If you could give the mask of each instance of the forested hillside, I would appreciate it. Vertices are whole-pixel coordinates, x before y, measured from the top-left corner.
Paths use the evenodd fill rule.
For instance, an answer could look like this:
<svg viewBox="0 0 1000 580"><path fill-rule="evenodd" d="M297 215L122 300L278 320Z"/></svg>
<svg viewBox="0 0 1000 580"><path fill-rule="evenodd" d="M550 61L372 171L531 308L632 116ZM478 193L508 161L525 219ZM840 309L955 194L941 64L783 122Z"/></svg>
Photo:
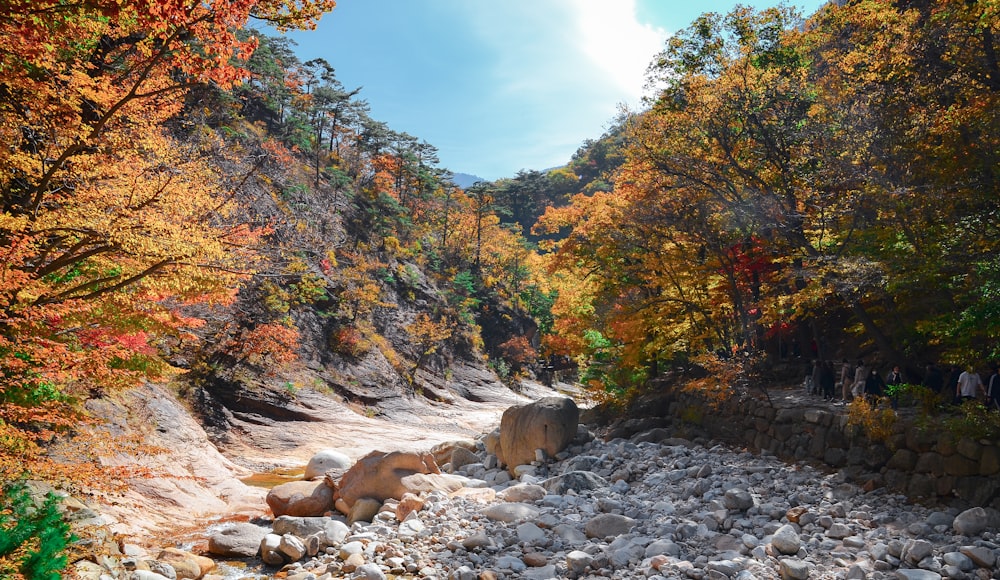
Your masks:
<svg viewBox="0 0 1000 580"><path fill-rule="evenodd" d="M671 39L649 68L650 81L658 88L648 107L624 120L620 166L607 178L614 189L576 195L567 207L549 209L535 227L537 235L569 230L549 258L552 288L558 291L551 347L613 364L595 365L591 376L602 386L618 391L643 384L666 366L694 359L715 369L737 351L739 360L773 360L792 354L825 359L862 356L880 366L905 365L915 382L928 360L983 368L1000 356L998 230L998 181L1000 170L1000 65L996 56L1000 8L996 2L853 1L830 4L805 21L784 8L705 15Z"/></svg>
<svg viewBox="0 0 1000 580"><path fill-rule="evenodd" d="M326 60L299 61L289 40L253 29L310 27L333 0L220 0L213 2L14 0L0 3L0 456L0 483L31 475L71 486L107 486L116 479L98 460L132 445L88 424L87 399L108 397L143 380L173 381L209 423L228 392L321 390L376 414L385 399L446 399L457 368L488 366L511 386L541 358L576 368L595 390L619 395L648 384L668 367L696 362L728 376L799 351L821 357L862 356L914 366L930 360L979 364L1000 357L1000 241L997 228L1000 169L1000 2L860 0L828 6L806 20L784 8L705 15L672 38L648 69L655 92L644 110L624 113L606 134L584 144L566 166L460 188L439 161L434 146L376 120L360 88L343 86Z"/></svg>
<svg viewBox="0 0 1000 580"><path fill-rule="evenodd" d="M466 364L482 368L488 361L507 379L536 357L529 340L537 329L525 310L540 293L529 254L519 234L501 225L489 194L458 189L438 163L434 147L372 118L359 90L343 87L325 60L299 61L286 39L268 37L247 26L261 22L279 30L309 26L335 3L317 2L217 2L192 8L185 2L7 2L0 18L2 120L0 246L0 363L4 375L0 397L0 480L39 477L70 486L113 486L116 473L101 466L100 457L136 449L133 443L88 425L87 400L114 395L144 380L173 380L208 422L229 394L276 390L286 398L307 387L356 404L359 412L379 413L378 402L391 397L447 398L447 381Z"/></svg>

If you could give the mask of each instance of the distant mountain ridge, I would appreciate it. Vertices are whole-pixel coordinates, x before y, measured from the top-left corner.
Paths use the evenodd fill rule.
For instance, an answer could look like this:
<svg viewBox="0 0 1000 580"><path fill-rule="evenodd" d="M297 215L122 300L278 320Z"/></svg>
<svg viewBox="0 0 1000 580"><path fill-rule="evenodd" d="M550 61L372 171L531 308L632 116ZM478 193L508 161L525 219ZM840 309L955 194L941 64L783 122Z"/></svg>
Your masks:
<svg viewBox="0 0 1000 580"><path fill-rule="evenodd" d="M454 173L452 179L453 182L458 186L464 189L470 187L478 182L483 182L487 181L486 179L472 174L462 173Z"/></svg>

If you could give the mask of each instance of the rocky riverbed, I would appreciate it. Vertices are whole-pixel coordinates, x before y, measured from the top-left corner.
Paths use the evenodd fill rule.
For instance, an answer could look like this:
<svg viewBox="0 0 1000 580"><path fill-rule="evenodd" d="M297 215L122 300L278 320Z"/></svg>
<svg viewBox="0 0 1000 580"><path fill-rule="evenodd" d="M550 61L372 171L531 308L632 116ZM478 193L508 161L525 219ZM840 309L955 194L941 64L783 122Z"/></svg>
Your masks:
<svg viewBox="0 0 1000 580"><path fill-rule="evenodd" d="M230 577L284 577L295 580L410 578L473 580L497 578L686 578L699 579L832 578L977 579L1000 578L1000 514L994 511L916 505L883 490L866 491L830 473L698 439L680 439L659 428L625 440L601 441L582 428L577 440L554 459L516 468L514 476L501 468L480 439L472 462L452 470L465 478L465 488L451 495L436 491L422 495L415 501L386 501L371 522L344 523L343 518L290 518L231 525L225 534L216 529L215 539L249 533L251 546L265 536L277 566L266 566L256 558L247 561L251 568ZM141 580L160 580L150 572L141 572Z"/></svg>

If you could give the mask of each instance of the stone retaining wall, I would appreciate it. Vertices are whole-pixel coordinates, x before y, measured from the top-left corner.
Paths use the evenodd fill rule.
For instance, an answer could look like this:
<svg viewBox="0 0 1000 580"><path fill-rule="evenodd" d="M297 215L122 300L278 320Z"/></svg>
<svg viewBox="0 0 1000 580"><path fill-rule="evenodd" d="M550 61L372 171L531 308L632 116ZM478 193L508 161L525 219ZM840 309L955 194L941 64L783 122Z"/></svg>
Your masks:
<svg viewBox="0 0 1000 580"><path fill-rule="evenodd" d="M913 500L946 501L956 498L967 504L1000 509L1000 441L962 439L956 440L945 431L935 432L917 427L904 411L896 422L893 434L886 443L868 440L859 428L847 425L847 408L842 406L790 405L787 400L773 401L758 399L729 400L716 410L706 410L705 401L689 394L677 394L669 404L668 417L698 424L709 436L741 444L756 450L765 450L784 459L818 462L845 473L856 482L868 486L886 486L904 493Z"/></svg>

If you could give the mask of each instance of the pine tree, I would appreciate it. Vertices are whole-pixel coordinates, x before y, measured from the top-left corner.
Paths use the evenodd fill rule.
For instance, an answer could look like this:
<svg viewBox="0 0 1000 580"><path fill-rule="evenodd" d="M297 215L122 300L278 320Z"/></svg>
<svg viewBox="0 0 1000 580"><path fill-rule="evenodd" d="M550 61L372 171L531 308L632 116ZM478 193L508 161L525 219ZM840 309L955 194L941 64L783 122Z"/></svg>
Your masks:
<svg viewBox="0 0 1000 580"><path fill-rule="evenodd" d="M63 518L59 510L60 497L50 491L45 497L41 506L37 505L27 485L21 481L7 487L3 492L0 508L0 576L7 577L13 576L15 571L28 580L57 580L62 577L61 572L67 565L66 546L75 539L70 532L70 526Z"/></svg>

